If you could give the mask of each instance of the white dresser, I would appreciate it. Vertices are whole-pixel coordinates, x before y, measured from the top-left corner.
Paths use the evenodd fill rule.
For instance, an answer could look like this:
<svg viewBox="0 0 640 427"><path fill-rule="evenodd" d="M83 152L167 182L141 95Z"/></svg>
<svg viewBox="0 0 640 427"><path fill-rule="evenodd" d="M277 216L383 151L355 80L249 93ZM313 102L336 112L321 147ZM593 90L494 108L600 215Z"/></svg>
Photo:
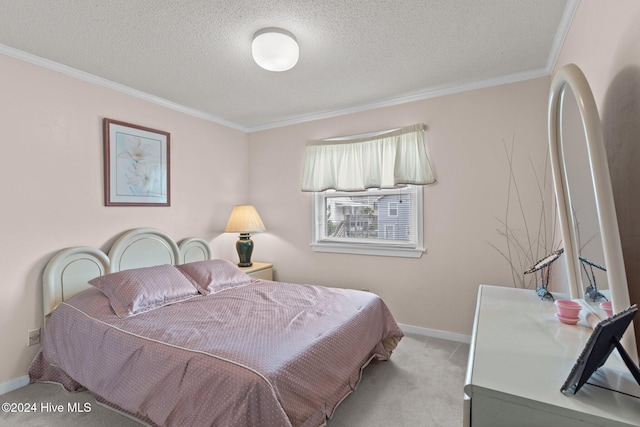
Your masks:
<svg viewBox="0 0 640 427"><path fill-rule="evenodd" d="M555 317L556 309L552 301L541 301L534 291L528 290L480 285L466 381L465 424L472 427L501 427L640 426L640 399L588 384L584 385L576 394L564 395L560 390L592 332L586 321L582 320L575 326L560 323ZM607 363L590 378L590 383L640 396L640 388L614 350Z"/></svg>

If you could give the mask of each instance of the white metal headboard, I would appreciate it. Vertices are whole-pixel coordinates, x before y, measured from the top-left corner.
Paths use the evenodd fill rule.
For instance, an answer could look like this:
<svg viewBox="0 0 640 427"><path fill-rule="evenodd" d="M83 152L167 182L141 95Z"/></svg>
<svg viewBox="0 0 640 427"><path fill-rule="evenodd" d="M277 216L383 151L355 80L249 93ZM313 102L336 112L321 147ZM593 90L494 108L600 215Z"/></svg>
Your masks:
<svg viewBox="0 0 640 427"><path fill-rule="evenodd" d="M161 231L151 228L136 228L123 233L112 246L108 255L99 249L85 246L64 249L56 254L49 262L45 268L43 275L43 311L46 318L60 303L81 291L90 287L88 281L95 277L114 272L135 268L166 264L179 264L211 259L211 248L205 240L197 238L189 238L181 241L179 245L169 236Z"/></svg>

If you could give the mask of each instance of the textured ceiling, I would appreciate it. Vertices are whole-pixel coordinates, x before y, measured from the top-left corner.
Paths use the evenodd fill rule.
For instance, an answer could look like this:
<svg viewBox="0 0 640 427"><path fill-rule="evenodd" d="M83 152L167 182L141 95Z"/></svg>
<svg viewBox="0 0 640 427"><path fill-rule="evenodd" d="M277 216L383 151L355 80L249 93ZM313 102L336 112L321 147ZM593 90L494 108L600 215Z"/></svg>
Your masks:
<svg viewBox="0 0 640 427"><path fill-rule="evenodd" d="M73 74L77 70L89 74L82 76L127 91L129 87L140 96L151 95L156 101L240 129L249 131L432 96L437 93L548 74L578 0L262 0L0 0L0 53L42 64ZM251 59L251 36L262 27L283 27L295 34L300 46L300 61L292 70L278 73L262 70Z"/></svg>

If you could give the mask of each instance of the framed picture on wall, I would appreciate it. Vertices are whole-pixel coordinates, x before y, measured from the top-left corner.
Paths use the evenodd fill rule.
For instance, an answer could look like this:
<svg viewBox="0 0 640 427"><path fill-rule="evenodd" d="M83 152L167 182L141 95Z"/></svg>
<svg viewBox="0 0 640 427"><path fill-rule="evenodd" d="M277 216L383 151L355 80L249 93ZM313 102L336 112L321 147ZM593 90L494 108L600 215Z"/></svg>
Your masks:
<svg viewBox="0 0 640 427"><path fill-rule="evenodd" d="M104 178L105 206L170 206L170 133L106 118L103 121L104 143Z"/></svg>

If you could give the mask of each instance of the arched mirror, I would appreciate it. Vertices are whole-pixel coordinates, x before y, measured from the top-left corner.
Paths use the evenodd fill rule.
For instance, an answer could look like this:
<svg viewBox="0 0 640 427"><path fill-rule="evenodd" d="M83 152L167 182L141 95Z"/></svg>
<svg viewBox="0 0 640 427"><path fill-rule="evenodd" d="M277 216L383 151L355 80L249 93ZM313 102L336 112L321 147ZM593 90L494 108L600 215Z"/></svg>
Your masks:
<svg viewBox="0 0 640 427"><path fill-rule="evenodd" d="M612 302L613 311L618 312L628 308L630 302L619 232L606 154L598 111L589 85L582 71L575 65L569 64L557 71L552 80L549 103L549 141L554 185L559 213L559 220L564 243L567 276L571 298L583 298L592 305L609 298ZM632 324L623 338L623 346L637 362L637 351Z"/></svg>
<svg viewBox="0 0 640 427"><path fill-rule="evenodd" d="M585 300L595 306L600 302L608 300L608 284L594 189L589 162L589 153L586 136L578 101L570 85L566 84L559 96L558 125L557 133L563 143L562 148L568 198L570 202L570 229L574 234L574 251L579 257L577 284L578 288L575 295L584 296Z"/></svg>

